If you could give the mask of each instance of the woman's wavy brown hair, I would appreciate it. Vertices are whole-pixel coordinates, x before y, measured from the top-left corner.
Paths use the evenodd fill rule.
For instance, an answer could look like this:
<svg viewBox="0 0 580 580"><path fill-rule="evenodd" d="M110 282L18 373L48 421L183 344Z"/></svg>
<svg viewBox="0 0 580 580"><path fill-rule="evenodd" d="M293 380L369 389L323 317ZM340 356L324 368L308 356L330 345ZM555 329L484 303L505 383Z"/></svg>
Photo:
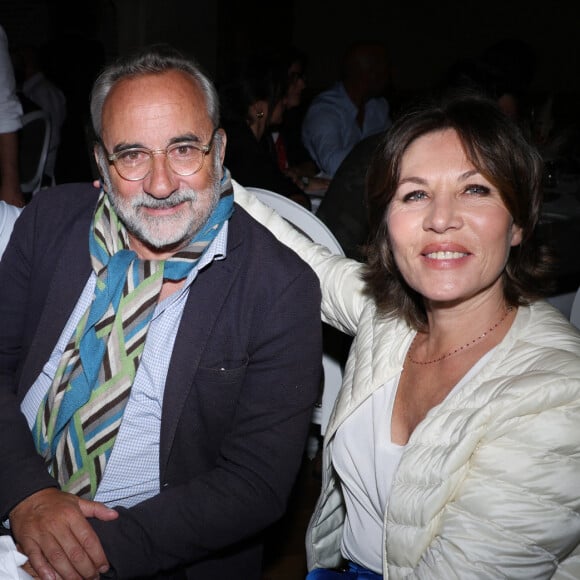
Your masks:
<svg viewBox="0 0 580 580"><path fill-rule="evenodd" d="M377 148L371 161L367 175L366 188L367 207L370 229L369 241L366 247L367 267L364 277L367 285L367 291L375 300L380 314L384 316L401 316L416 330L426 329L426 314L422 297L407 285L397 267L392 253L386 217L388 208L398 186L402 158L410 145L418 138L427 134L448 129L454 130L459 137L469 160L478 171L497 188L516 225L522 228L522 243L512 248L503 275L504 294L510 305L523 305L545 296L552 290L550 277L552 260L547 247L539 240L536 227L540 216L542 200L542 181L543 163L537 150L527 140L515 122L502 113L495 102L476 94L463 92L442 95L412 106L396 120Z"/></svg>

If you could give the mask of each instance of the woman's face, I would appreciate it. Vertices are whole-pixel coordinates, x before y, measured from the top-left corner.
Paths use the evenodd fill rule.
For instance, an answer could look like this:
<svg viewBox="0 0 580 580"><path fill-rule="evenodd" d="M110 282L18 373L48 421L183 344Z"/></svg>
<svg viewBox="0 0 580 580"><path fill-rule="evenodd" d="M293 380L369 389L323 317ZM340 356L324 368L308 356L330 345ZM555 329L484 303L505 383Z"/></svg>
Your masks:
<svg viewBox="0 0 580 580"><path fill-rule="evenodd" d="M483 177L468 160L456 131L449 129L426 134L411 143L402 158L399 184L387 210L387 222L393 254L397 265L406 282L425 298L427 305L454 304L484 297L488 294L503 295L501 278L511 247L521 243L521 228L515 225L496 187Z"/></svg>

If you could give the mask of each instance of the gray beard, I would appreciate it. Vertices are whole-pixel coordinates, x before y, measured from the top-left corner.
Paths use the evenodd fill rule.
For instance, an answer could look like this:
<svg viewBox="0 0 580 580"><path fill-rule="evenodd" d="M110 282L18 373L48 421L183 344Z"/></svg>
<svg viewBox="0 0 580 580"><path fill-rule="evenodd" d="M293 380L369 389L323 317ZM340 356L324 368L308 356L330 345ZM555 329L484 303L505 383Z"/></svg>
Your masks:
<svg viewBox="0 0 580 580"><path fill-rule="evenodd" d="M158 199L143 193L126 201L116 193L108 173L103 171L103 180L112 205L117 215L129 233L147 246L159 250L182 246L190 241L205 224L219 202L220 196L219 157L215 156L213 176L210 184L206 190L196 191L192 189L180 189L164 199ZM170 208L184 202L188 203L178 214L170 216L153 218L140 212L140 208L163 209ZM211 195L209 206L201 211L198 206L199 193ZM189 218L185 213L189 211Z"/></svg>

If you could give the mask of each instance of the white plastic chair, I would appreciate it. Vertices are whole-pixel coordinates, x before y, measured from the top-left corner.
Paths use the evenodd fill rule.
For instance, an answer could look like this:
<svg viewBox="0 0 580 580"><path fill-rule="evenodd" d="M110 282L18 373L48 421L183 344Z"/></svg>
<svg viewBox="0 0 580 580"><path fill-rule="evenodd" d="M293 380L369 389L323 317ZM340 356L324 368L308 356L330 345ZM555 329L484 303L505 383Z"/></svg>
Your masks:
<svg viewBox="0 0 580 580"><path fill-rule="evenodd" d="M324 245L332 252L339 255L345 255L337 239L327 226L309 210L288 198L268 190L252 187L246 187L247 190L253 192L264 203L273 209L315 242ZM324 380L321 405L315 407L312 422L320 426L321 436L325 433L330 414L342 383L343 371L341 362L325 347L322 360L323 366Z"/></svg>
<svg viewBox="0 0 580 580"><path fill-rule="evenodd" d="M570 319L572 305L576 296L576 292L567 292L548 297L546 300L552 305L560 311L566 318Z"/></svg>
<svg viewBox="0 0 580 580"><path fill-rule="evenodd" d="M568 318L573 325L580 329L580 287L574 293L574 291L556 295L547 298L547 301L560 311L566 318Z"/></svg>
<svg viewBox="0 0 580 580"><path fill-rule="evenodd" d="M576 293L574 300L572 304L570 315L570 321L576 328L580 329L580 287Z"/></svg>
<svg viewBox="0 0 580 580"><path fill-rule="evenodd" d="M22 192L26 194L35 194L40 190L48 153L51 130L50 118L47 112L39 109L25 114L22 119L23 125L19 135L19 159L21 187Z"/></svg>

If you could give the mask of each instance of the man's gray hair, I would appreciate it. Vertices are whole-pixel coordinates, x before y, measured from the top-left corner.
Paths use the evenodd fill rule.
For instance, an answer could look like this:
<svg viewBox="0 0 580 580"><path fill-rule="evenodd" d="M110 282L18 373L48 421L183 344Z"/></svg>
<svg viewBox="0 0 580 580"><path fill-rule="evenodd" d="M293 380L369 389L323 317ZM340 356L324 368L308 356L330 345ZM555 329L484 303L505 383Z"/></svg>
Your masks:
<svg viewBox="0 0 580 580"><path fill-rule="evenodd" d="M218 95L214 84L194 59L186 57L175 49L166 45L156 45L129 56L123 57L103 70L94 83L91 95L90 108L93 127L96 136L100 139L102 135L102 114L104 103L109 93L115 84L122 79L136 77L143 75L158 74L174 70L182 71L192 77L196 81L204 95L208 114L214 127L218 127L220 122L219 103Z"/></svg>

